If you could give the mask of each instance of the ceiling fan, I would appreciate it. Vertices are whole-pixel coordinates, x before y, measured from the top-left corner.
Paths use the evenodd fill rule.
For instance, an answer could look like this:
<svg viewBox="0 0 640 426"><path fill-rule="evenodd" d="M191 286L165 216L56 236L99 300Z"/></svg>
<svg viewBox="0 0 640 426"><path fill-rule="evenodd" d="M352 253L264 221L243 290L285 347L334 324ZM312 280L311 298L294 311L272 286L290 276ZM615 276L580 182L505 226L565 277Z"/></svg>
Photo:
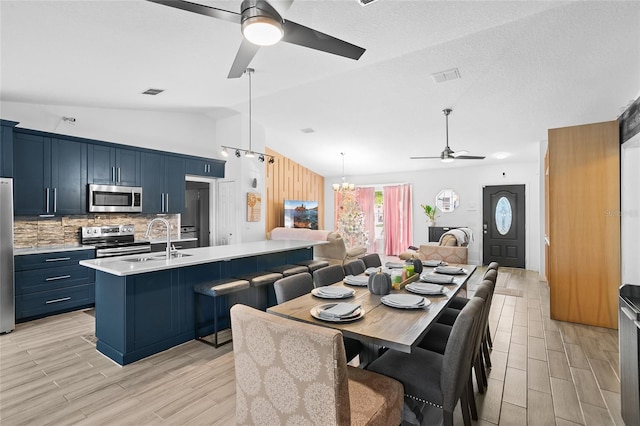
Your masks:
<svg viewBox="0 0 640 426"><path fill-rule="evenodd" d="M227 78L238 78L243 74L261 46L276 44L279 40L356 60L358 60L366 50L355 45L293 22L284 20L275 8L265 0L243 0L240 9L240 13L235 12L181 0L148 0L148 1L207 16L240 24L244 38L238 51ZM282 4L285 10L289 8L293 0L279 0L277 4Z"/></svg>
<svg viewBox="0 0 640 426"><path fill-rule="evenodd" d="M469 152L465 151L461 151L455 152L449 147L448 138L448 117L452 110L450 109L444 109L443 112L445 116L446 124L446 145L444 149L439 156L418 156L410 157L410 159L439 159L443 162L451 162L457 159L484 159L486 156L475 156L465 155Z"/></svg>

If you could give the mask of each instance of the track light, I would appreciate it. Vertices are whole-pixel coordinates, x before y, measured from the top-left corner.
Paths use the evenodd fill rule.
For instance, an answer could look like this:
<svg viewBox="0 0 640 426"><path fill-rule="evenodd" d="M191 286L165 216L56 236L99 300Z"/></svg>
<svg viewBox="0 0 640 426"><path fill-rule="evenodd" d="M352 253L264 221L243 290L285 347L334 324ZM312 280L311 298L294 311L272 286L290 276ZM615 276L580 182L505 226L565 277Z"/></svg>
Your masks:
<svg viewBox="0 0 640 426"><path fill-rule="evenodd" d="M274 164L275 162L275 161L274 157L270 157L268 162L270 163L268 164Z"/></svg>
<svg viewBox="0 0 640 426"><path fill-rule="evenodd" d="M229 154L226 147L223 147L221 151L221 155L224 157L228 157Z"/></svg>
<svg viewBox="0 0 640 426"><path fill-rule="evenodd" d="M241 156L240 151L241 150L237 149L235 151L235 156L238 158L242 157Z"/></svg>
<svg viewBox="0 0 640 426"><path fill-rule="evenodd" d="M264 162L265 160L265 158L263 154L260 154L258 158L260 162Z"/></svg>
<svg viewBox="0 0 640 426"><path fill-rule="evenodd" d="M244 155L245 158L253 158L257 157L260 162L264 162L266 161L270 164L274 164L276 159L272 155L250 150L222 145L221 146L221 153L224 157L228 157L230 151L234 152L234 153L237 158L241 158Z"/></svg>

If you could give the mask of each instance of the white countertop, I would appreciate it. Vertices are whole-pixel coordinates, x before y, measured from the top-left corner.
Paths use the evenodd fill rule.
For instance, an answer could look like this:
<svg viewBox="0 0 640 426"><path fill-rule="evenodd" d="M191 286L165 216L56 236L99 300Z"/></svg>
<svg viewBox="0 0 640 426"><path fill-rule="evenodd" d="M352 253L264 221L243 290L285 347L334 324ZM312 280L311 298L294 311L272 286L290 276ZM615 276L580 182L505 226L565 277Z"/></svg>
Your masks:
<svg viewBox="0 0 640 426"><path fill-rule="evenodd" d="M21 255L43 254L47 253L62 252L84 250L91 250L95 249L95 246L89 245L75 245L65 246L61 245L57 246L55 245L53 246L39 247L21 248L17 248L13 250L14 256Z"/></svg>
<svg viewBox="0 0 640 426"><path fill-rule="evenodd" d="M81 265L117 276L125 276L190 266L266 254L306 248L328 243L326 241L296 240L266 240L263 241L180 250L179 252L188 256L168 260L158 259L136 262L126 261L130 259L149 258L163 255L165 252L159 252L99 259L83 260L79 262Z"/></svg>

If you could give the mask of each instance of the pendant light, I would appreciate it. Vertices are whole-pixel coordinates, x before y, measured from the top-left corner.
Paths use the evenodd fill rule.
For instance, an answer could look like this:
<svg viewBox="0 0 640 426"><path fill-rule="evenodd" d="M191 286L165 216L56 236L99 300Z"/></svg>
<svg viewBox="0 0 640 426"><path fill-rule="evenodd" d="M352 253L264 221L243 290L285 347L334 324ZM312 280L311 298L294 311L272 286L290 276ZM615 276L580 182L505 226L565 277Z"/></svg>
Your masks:
<svg viewBox="0 0 640 426"><path fill-rule="evenodd" d="M345 166L344 159L345 153L341 152L340 154L342 157L342 184L336 183L332 185L334 191L339 192L353 191L355 188L355 184L346 182L345 170Z"/></svg>

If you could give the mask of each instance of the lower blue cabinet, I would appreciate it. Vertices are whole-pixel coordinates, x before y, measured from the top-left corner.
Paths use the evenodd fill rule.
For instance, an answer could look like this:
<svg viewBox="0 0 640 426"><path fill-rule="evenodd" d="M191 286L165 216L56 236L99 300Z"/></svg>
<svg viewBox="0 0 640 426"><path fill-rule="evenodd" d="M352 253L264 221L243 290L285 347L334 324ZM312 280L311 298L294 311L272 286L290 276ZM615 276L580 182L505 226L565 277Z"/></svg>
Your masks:
<svg viewBox="0 0 640 426"><path fill-rule="evenodd" d="M16 321L24 321L81 308L92 306L95 300L95 270L78 265L80 260L95 258L93 250L72 251L15 256L15 309Z"/></svg>

